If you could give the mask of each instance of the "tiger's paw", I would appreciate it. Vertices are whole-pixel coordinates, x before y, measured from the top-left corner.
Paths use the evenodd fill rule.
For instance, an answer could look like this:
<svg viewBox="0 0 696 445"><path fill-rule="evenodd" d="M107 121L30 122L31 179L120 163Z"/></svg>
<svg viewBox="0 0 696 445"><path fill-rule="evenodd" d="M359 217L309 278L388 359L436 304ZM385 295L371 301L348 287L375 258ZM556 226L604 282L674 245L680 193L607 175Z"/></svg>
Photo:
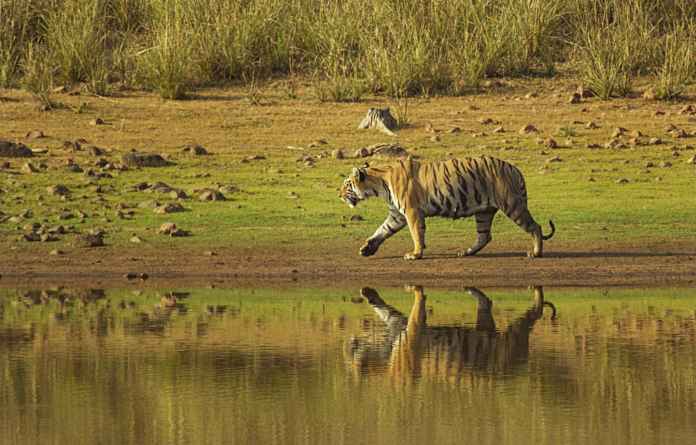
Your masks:
<svg viewBox="0 0 696 445"><path fill-rule="evenodd" d="M420 254L416 254L412 252L409 252L405 254L403 258L406 260L414 260L421 259L422 257L422 253Z"/></svg>
<svg viewBox="0 0 696 445"><path fill-rule="evenodd" d="M379 247L379 243L375 242L368 241L360 248L359 253L361 256L366 257L374 255L377 251Z"/></svg>
<svg viewBox="0 0 696 445"><path fill-rule="evenodd" d="M474 251L470 248L467 249L467 250L459 252L457 254L458 257L466 257L475 255L477 252L478 251Z"/></svg>

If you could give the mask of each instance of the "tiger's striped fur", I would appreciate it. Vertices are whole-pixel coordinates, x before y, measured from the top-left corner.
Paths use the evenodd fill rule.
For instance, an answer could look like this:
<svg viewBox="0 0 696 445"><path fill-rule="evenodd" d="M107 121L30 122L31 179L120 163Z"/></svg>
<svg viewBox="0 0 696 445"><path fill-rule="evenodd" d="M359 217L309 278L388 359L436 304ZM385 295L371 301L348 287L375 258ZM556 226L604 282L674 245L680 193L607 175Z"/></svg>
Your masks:
<svg viewBox="0 0 696 445"><path fill-rule="evenodd" d="M530 256L539 257L543 256L543 241L551 238L556 230L554 224L549 220L552 232L543 236L541 227L533 218L527 207L527 191L522 173L510 163L492 157L484 156L477 158L455 159L438 162L419 162L410 158L377 168L367 166L356 168L344 182L339 194L340 198L353 208L361 200L379 196L386 200L390 212L382 224L360 249L360 255L367 256L375 254L382 243L404 227L408 226L414 242L414 250L405 254L404 259L418 259L422 257L425 246L425 217L436 216L452 218L475 217L478 235L476 242L461 255L474 255L491 241L491 226L495 215L499 209L524 230L532 235L534 243Z"/></svg>

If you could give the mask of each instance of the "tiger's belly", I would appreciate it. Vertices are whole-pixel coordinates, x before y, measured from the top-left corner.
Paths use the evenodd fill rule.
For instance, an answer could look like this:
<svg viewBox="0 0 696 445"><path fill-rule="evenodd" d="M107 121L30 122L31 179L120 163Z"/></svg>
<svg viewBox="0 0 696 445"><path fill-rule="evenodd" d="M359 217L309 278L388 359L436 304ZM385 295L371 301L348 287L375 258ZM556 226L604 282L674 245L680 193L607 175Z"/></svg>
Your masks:
<svg viewBox="0 0 696 445"><path fill-rule="evenodd" d="M469 217L477 213L486 211L492 208L487 203L478 205L470 206L464 205L467 203L455 202L444 200L440 202L434 200L430 200L423 208L424 216L429 217L441 217L455 219Z"/></svg>

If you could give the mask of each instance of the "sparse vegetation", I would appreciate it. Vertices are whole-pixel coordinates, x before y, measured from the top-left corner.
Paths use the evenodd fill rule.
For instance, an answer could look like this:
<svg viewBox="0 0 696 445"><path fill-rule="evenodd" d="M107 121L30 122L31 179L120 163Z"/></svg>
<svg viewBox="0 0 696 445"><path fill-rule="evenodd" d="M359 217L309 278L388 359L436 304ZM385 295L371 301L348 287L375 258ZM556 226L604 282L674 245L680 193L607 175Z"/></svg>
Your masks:
<svg viewBox="0 0 696 445"><path fill-rule="evenodd" d="M97 94L107 94L110 82L119 81L134 87L155 89L165 98L181 98L193 87L280 76L306 76L314 80L320 100L358 101L369 91L395 97L403 95L462 94L476 91L485 77L554 74L556 64L569 62L579 73L584 83L600 97L621 96L630 91L634 75L656 74L657 98L674 98L686 83L693 81L692 52L696 4L689 0L607 0L600 2L588 0L508 0L493 2L482 0L365 2L358 0L335 2L327 0L25 0L0 0L0 23L4 31L0 37L0 86L17 85L24 76L29 44L46 55L44 62L51 67L56 82L85 83L86 88Z"/></svg>

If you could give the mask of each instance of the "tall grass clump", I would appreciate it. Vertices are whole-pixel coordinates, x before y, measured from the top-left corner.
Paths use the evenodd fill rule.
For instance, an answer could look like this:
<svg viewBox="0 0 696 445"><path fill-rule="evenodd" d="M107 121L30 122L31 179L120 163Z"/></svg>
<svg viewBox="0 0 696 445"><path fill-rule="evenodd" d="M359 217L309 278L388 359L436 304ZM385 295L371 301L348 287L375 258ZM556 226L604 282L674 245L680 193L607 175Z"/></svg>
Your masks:
<svg viewBox="0 0 696 445"><path fill-rule="evenodd" d="M105 20L105 0L63 0L62 4L57 7L49 8L45 16L45 40L48 51L47 56L59 69L60 80L67 83L85 82L94 94L107 94L109 69L107 54L106 39L108 31Z"/></svg>
<svg viewBox="0 0 696 445"><path fill-rule="evenodd" d="M26 47L24 56L22 62L22 70L24 74L22 81L22 87L33 95L39 103L43 110L50 110L54 105L50 95L53 88L54 82L55 69L51 66L49 57L47 57L45 48L34 44L33 42L29 42Z"/></svg>
<svg viewBox="0 0 696 445"><path fill-rule="evenodd" d="M655 89L656 98L664 100L675 99L681 96L689 84L696 80L696 21L686 25L679 25L674 30L663 37L662 63L657 70Z"/></svg>
<svg viewBox="0 0 696 445"><path fill-rule="evenodd" d="M322 101L331 100L340 102L360 100L367 88L364 69L362 62L364 53L363 40L370 5L361 5L361 1L347 0L343 2L334 2L330 0L318 0L314 8L315 20L311 16L305 17L306 31L310 37L305 40L313 56L307 61L311 67L318 98Z"/></svg>
<svg viewBox="0 0 696 445"><path fill-rule="evenodd" d="M193 30L187 12L186 0L152 0L153 10L153 20L148 31L150 36L149 45L141 54L141 67L146 85L155 90L165 99L181 99L185 97L192 84L192 57L194 49Z"/></svg>
<svg viewBox="0 0 696 445"><path fill-rule="evenodd" d="M23 56L27 45L31 39L31 35L33 30L32 26L35 19L35 10L31 2L26 0L0 0L0 88L10 87L18 80Z"/></svg>

